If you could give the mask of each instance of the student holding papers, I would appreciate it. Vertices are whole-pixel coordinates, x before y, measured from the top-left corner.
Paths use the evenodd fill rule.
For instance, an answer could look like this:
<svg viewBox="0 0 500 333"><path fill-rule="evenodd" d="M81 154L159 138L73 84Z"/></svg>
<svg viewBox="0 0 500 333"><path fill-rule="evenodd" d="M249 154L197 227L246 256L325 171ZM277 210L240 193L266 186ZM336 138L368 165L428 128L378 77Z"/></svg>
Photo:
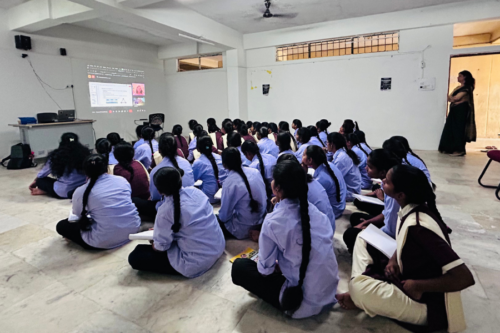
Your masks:
<svg viewBox="0 0 500 333"><path fill-rule="evenodd" d="M348 248L349 252L352 253L357 235L370 224L373 224L377 227L381 228L387 234L395 239L395 232L397 220L397 214L400 208L397 202L383 193L380 189L381 198L384 198L384 206L380 206L372 203L362 203L369 207L373 206L380 207L381 214L373 215L358 213L353 213L350 219L351 227L344 232L343 239ZM382 149L376 149L371 152L367 161L367 169L368 175L372 178L379 178L384 179L387 173L391 168L400 162L393 158L390 153ZM359 199L356 199L354 203L359 209Z"/></svg>
<svg viewBox="0 0 500 333"><path fill-rule="evenodd" d="M140 244L129 256L129 264L136 270L152 271L158 273L179 274L189 278L199 277L211 268L222 254L225 248L225 240L208 199L203 192L193 187L182 187L182 170L169 167L164 167L156 171L153 181L160 194L164 197L158 210L156 217L152 245Z"/></svg>
<svg viewBox="0 0 500 333"><path fill-rule="evenodd" d="M460 292L475 283L471 272L451 247L450 239L448 235L450 231L441 218L435 202L436 197L424 173L417 168L406 165L397 165L388 173L384 183L384 192L401 206L396 237L397 249L389 260L359 237L354 250L352 274L348 293L337 295L340 305L346 309L361 309L372 317L379 315L399 321L401 325L413 331L419 326L419 331L428 331L447 330L451 332L458 332L465 329L465 320L460 296Z"/></svg>

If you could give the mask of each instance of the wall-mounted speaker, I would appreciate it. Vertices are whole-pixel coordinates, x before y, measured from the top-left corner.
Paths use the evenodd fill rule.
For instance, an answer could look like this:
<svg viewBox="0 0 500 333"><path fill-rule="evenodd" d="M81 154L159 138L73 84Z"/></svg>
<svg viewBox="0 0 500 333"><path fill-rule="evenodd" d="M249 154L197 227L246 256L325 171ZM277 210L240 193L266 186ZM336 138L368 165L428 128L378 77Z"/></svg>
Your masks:
<svg viewBox="0 0 500 333"><path fill-rule="evenodd" d="M62 56L66 56L67 54L67 52L65 48L60 48L60 55Z"/></svg>
<svg viewBox="0 0 500 333"><path fill-rule="evenodd" d="M15 37L15 41L16 47L17 49L26 50L31 50L31 39L29 36L17 35Z"/></svg>

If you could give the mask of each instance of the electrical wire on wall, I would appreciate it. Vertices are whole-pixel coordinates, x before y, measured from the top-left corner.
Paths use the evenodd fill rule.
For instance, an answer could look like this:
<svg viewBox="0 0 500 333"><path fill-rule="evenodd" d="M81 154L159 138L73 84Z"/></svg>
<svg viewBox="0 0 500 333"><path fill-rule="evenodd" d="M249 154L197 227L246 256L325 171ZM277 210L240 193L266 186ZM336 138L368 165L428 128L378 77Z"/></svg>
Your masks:
<svg viewBox="0 0 500 333"><path fill-rule="evenodd" d="M37 73L30 59L28 58L27 57L28 62L30 65L36 78L47 95L58 107L59 110L63 109L61 107L48 91L46 87L49 87L50 89L60 91L65 90L71 88L72 90L73 100L74 106L76 109L76 104L75 102L73 86L67 86L63 88L56 88L52 86L43 80Z"/></svg>

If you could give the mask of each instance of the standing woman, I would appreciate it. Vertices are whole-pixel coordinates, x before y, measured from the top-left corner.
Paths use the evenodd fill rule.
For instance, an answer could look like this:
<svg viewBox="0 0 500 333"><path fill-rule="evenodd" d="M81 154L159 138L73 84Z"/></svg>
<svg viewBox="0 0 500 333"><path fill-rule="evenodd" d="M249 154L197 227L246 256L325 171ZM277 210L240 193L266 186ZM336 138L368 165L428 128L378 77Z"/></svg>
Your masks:
<svg viewBox="0 0 500 333"><path fill-rule="evenodd" d="M309 146L304 152L302 160L302 164L315 170L313 177L316 180L323 186L327 194L336 218L340 218L345 210L346 204L346 197L347 191L345 182L341 172L339 170L333 163L327 161L326 155L322 149L316 146Z"/></svg>
<svg viewBox="0 0 500 333"><path fill-rule="evenodd" d="M30 184L29 188L32 195L48 195L59 199L72 198L74 190L86 182L86 177L83 170L83 162L90 153L89 149L81 144L77 135L73 133L64 133L61 137L61 141L58 148L51 152L48 157L47 161L44 166L38 174L36 179ZM49 177L51 173L55 178Z"/></svg>
<svg viewBox="0 0 500 333"><path fill-rule="evenodd" d="M262 126L257 134L258 142L258 146L260 150L261 153L269 154L275 156L273 157L277 158L279 154L279 149L274 140L269 139L268 134L269 136L269 133L268 128L263 126L263 128Z"/></svg>
<svg viewBox="0 0 500 333"><path fill-rule="evenodd" d="M233 264L231 275L233 283L242 287L294 318L306 318L330 310L337 301L335 295L339 281L337 261L333 249L333 232L329 219L312 204L308 202L308 186L305 172L296 161L283 161L277 165L273 173L272 189L278 201L273 212L266 216L259 239L259 259L257 263L249 259L237 259Z"/></svg>
<svg viewBox="0 0 500 333"><path fill-rule="evenodd" d="M150 197L149 184L149 175L146 168L138 161L134 160L134 148L128 143L124 142L117 145L115 149L115 156L119 163L113 168L113 174L124 178L129 182L132 191L131 196L132 198L137 197L147 201Z"/></svg>
<svg viewBox="0 0 500 333"><path fill-rule="evenodd" d="M463 71L459 73L458 80L460 84L448 97L448 102L450 102L450 110L443 130L439 147L439 151L454 156L463 156L467 153L465 147L467 142L476 142L476 133L475 114L473 93L475 88L475 80L469 71Z"/></svg>
<svg viewBox="0 0 500 333"><path fill-rule="evenodd" d="M146 169L152 168L156 165L153 157L154 151L152 142L155 136L155 132L153 128L149 127L144 127L142 131L142 138L144 139L144 143L135 149L135 154L134 159L142 163Z"/></svg>
<svg viewBox="0 0 500 333"><path fill-rule="evenodd" d="M158 210L155 222L152 245L142 244L137 246L134 251L130 253L128 260L133 269L139 270L178 275L179 274L189 278L197 277L203 274L213 266L224 251L225 245L224 237L213 212L213 208L204 194L194 187L182 187L182 171L169 167L164 167L155 174L153 179L159 191L165 198Z"/></svg>
<svg viewBox="0 0 500 333"><path fill-rule="evenodd" d="M353 201L353 197L352 194L360 194L362 181L360 172L358 166L360 161L356 153L348 149L345 138L342 134L335 132L328 134L328 150L335 155L333 155L333 163L341 172L345 181L347 189L347 194L346 201Z"/></svg>
<svg viewBox="0 0 500 333"><path fill-rule="evenodd" d="M347 148L355 152L358 157L360 162L358 166L361 175L362 185L362 189L371 189L373 185L371 178L369 177L366 169L367 163L367 159L369 154L360 144L358 136L358 132L347 135L346 138Z"/></svg>
<svg viewBox="0 0 500 333"><path fill-rule="evenodd" d="M267 201L266 188L261 175L257 170L248 167L242 168L241 156L239 151L235 147L231 147L224 150L222 154L223 167L229 171L222 190L221 206L218 215L218 219L225 236L240 239L244 239L249 237L249 232L251 227L262 223L266 212Z"/></svg>
<svg viewBox="0 0 500 333"><path fill-rule="evenodd" d="M183 129L181 125L178 124L173 127L172 132L172 133L176 138L177 147L182 151L184 158L186 158L189 154L189 146L186 139L182 136L182 133Z"/></svg>
<svg viewBox="0 0 500 333"><path fill-rule="evenodd" d="M87 157L82 166L89 180L86 184L81 186L75 191L72 202L72 213L80 218L78 222L70 222L66 219L59 222L56 227L57 232L65 238L77 243L85 249L112 249L123 245L129 242L129 234L138 233L141 221L136 208L131 199L131 188L127 180L107 173L107 162L103 156L95 154Z"/></svg>
<svg viewBox="0 0 500 333"><path fill-rule="evenodd" d="M212 152L212 148L213 144L212 139L208 136L202 136L197 139L197 149L201 154L200 158L195 161L192 166L194 178L195 181L202 180L203 182L200 188L202 192L206 194L211 204L220 201L214 198L214 196L222 185L223 182L226 177L226 173L223 167L221 158L219 155Z"/></svg>
<svg viewBox="0 0 500 333"><path fill-rule="evenodd" d="M354 250L351 279L349 283L349 292L337 296L341 306L346 309L361 309L372 317L379 315L412 325L421 326L418 330L414 327L404 327L414 331L430 332L439 331L457 332L465 330L466 326L460 294L461 291L475 284L473 276L463 261L452 248L449 236L449 231L436 206L436 197L423 172L417 168L405 165L398 165L390 170L384 183L384 192L396 200L401 207L396 235L397 249L388 262L385 256L373 248L368 251L367 244L362 238L358 237ZM382 257L386 260L376 260Z"/></svg>

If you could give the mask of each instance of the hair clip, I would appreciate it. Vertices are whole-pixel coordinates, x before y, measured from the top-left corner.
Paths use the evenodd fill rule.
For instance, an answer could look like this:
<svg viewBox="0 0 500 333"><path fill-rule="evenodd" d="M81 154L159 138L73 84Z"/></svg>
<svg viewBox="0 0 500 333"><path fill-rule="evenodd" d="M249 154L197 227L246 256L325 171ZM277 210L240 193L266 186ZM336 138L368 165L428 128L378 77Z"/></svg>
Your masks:
<svg viewBox="0 0 500 333"><path fill-rule="evenodd" d="M74 141L74 138L69 138L69 141L72 142Z"/></svg>

